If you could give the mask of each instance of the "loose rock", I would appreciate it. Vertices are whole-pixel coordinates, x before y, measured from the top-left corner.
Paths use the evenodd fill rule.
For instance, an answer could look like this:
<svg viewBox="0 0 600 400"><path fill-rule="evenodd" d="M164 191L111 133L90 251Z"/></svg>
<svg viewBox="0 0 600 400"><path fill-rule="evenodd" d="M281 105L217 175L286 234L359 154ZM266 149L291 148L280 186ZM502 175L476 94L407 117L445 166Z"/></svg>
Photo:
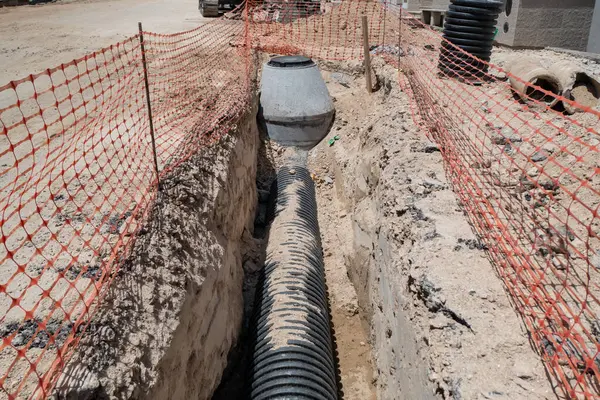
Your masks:
<svg viewBox="0 0 600 400"><path fill-rule="evenodd" d="M443 329L451 326L451 321L447 319L447 318L440 314L437 314L434 319L430 320L430 329Z"/></svg>
<svg viewBox="0 0 600 400"><path fill-rule="evenodd" d="M530 365L527 364L520 360L517 360L513 365L512 371L514 375L521 379L526 380L530 380L534 378L534 374Z"/></svg>
<svg viewBox="0 0 600 400"><path fill-rule="evenodd" d="M428 153L439 152L440 150L439 146L436 144L432 142L429 142L424 145L423 152Z"/></svg>
<svg viewBox="0 0 600 400"><path fill-rule="evenodd" d="M532 155L531 160L534 162L540 162L545 160L548 158L548 154L544 151L538 151L540 152L536 152Z"/></svg>
<svg viewBox="0 0 600 400"><path fill-rule="evenodd" d="M532 167L527 171L527 175L530 177L537 177L539 174L539 172L538 168L534 167Z"/></svg>
<svg viewBox="0 0 600 400"><path fill-rule="evenodd" d="M501 130L500 133L493 134L491 137L493 143L499 145L503 145L511 143L518 143L524 141L521 137L516 135L512 129L506 127Z"/></svg>
<svg viewBox="0 0 600 400"><path fill-rule="evenodd" d="M427 188L430 188L436 190L441 190L446 188L446 184L437 180L433 179L424 179L422 184Z"/></svg>

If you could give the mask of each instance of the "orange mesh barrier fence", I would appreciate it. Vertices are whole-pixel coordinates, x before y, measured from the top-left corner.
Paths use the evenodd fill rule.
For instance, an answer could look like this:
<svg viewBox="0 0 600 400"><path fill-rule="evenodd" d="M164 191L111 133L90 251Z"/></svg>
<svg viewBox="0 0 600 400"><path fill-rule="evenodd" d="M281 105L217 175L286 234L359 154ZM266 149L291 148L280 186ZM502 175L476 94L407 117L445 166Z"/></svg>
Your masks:
<svg viewBox="0 0 600 400"><path fill-rule="evenodd" d="M396 41L392 45L398 46L398 35L392 34L399 29L398 14L393 21L381 3L366 1L346 1L337 3L308 1L290 2L283 0L267 0L263 1L249 0L249 15L250 33L254 41L254 47L265 52L281 54L296 54L301 53L310 57L328 60L354 60L363 58L363 42L361 18L365 14L368 18L370 43L384 45L386 37Z"/></svg>
<svg viewBox="0 0 600 400"><path fill-rule="evenodd" d="M518 100L506 78L506 71L482 61L467 63L439 55L442 47L461 51L438 34L411 17L403 15L400 64L403 88L412 95L415 119L441 147L448 176L456 193L503 281L514 305L526 324L532 343L561 390L570 398L600 398L598 383L600 360L600 288L599 225L598 206L600 202L599 113L582 106L586 111L570 117L547 107L554 95L531 85L525 102ZM440 59L452 67L441 72L438 66Z"/></svg>
<svg viewBox="0 0 600 400"><path fill-rule="evenodd" d="M400 85L410 96L415 121L441 148L448 176L465 211L494 264L516 309L527 326L533 347L543 360L558 389L570 398L600 398L598 383L600 363L600 255L598 206L600 202L600 128L599 113L560 97L555 100L568 103L586 111L569 116L548 107L554 94L528 84L528 97L523 101L516 97L506 79L507 72L492 64L479 60L470 60L462 50L443 39L442 35L401 10L400 6L383 2L353 1L321 4L300 2L293 4L280 0L252 4L249 17L255 47L269 52L289 54L300 53L325 60L362 59L361 15L368 15L371 54L379 56L400 68ZM440 59L444 64L444 69L439 68Z"/></svg>
<svg viewBox="0 0 600 400"><path fill-rule="evenodd" d="M568 117L546 105L552 94L532 85L526 101L517 100L505 79L506 71L486 62L465 63L458 48L446 42L445 49L452 49L452 60L441 56L447 69L439 70L442 36L403 12L399 6L374 1L302 2L248 0L245 10L190 31L167 35L144 32L101 51L0 87L0 176L2 220L2 245L0 249L0 355L10 367L0 371L0 398L36 398L48 396L122 262L126 258L158 192L158 181L202 147L211 144L232 128L247 106L252 89L253 49L280 54L304 54L321 60L361 60L363 56L361 16L368 16L370 52L399 67L401 87L410 95L415 121L440 146L449 179L530 334L531 341L560 389L570 398L600 398L598 385L600 338L598 207L600 203L599 113L589 109ZM150 94L152 120L147 109L146 88ZM447 76L448 67L460 60L455 66L453 76ZM156 155L153 151L151 125L154 131ZM142 56L142 34L146 65Z"/></svg>
<svg viewBox="0 0 600 400"><path fill-rule="evenodd" d="M0 253L0 356L8 368L0 370L0 399L47 397L108 287L132 246L134 236L145 220L157 193L158 184L152 148L140 34L122 42L76 60L0 87L0 175L2 226ZM248 49L243 21L216 21L188 32L171 35L143 33L160 177L165 175L199 148L213 142L229 129L247 105L250 81Z"/></svg>
<svg viewBox="0 0 600 400"><path fill-rule="evenodd" d="M192 154L199 148L219 138L224 133L230 130L247 105L250 92L250 68L249 49L246 45L245 25L241 20L221 20L191 31L178 34L166 35L147 33L144 37L149 66L149 76L158 154L161 174L168 172Z"/></svg>

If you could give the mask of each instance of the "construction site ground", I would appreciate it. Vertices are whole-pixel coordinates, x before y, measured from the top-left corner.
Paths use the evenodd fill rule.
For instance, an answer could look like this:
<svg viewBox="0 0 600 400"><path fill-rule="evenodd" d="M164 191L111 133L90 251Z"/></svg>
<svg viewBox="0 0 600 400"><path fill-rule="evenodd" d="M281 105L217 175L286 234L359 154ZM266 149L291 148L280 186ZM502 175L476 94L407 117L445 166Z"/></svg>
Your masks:
<svg viewBox="0 0 600 400"><path fill-rule="evenodd" d="M350 386L349 399L365 399L373 384L379 399L445 398L452 399L550 399L555 398L540 361L529 345L526 332L512 308L478 238L473 234L444 175L442 157L412 121L406 94L398 88L396 69L378 62L376 77L382 88L370 97L364 97L364 80L359 63L327 64L322 67L329 90L336 101L336 121L329 136L309 155L309 164L314 170L318 187L317 193L324 246L327 276L335 322L336 308L347 311L346 322L335 336L360 342L340 347L340 360L352 357L348 349L361 349L361 329L349 326L357 299L366 323L371 352L356 358L364 361L342 370L342 383L345 375ZM336 136L341 138L330 147L328 140ZM418 382L421 374L425 374L427 383ZM365 360L369 360L374 372L368 370Z"/></svg>
<svg viewBox="0 0 600 400"><path fill-rule="evenodd" d="M8 82L70 61L134 35L138 30L138 22L142 22L144 30L163 33L171 33L189 30L207 21L199 14L197 0L65 0L51 3L37 5L0 8L0 86Z"/></svg>
<svg viewBox="0 0 600 400"><path fill-rule="evenodd" d="M321 69L337 108L336 120L329 136L309 155L309 167L314 174L332 314L346 399L413 399L417 398L482 399L557 399L556 395L500 280L485 254L485 247L473 233L445 177L440 150L423 135L411 118L407 95L398 87L396 70L378 60L376 70L380 90L368 98L365 92L359 63L322 63ZM192 29L208 20L200 17L195 0L70 0L41 5L0 9L0 85L73 59L135 34L139 20L152 32L167 33ZM596 62L546 50L532 51L497 49L493 61L502 67L516 54L538 55L548 62L566 59L577 61L595 75L600 71ZM381 279L390 279L389 287L398 289L388 296L378 287ZM130 396L134 391L127 379L119 390ZM414 375L403 376L396 370L414 368ZM123 370L114 368L112 377L117 381ZM386 353L391 342L398 353ZM328 139L339 138L329 146ZM403 331L403 323L411 327Z"/></svg>

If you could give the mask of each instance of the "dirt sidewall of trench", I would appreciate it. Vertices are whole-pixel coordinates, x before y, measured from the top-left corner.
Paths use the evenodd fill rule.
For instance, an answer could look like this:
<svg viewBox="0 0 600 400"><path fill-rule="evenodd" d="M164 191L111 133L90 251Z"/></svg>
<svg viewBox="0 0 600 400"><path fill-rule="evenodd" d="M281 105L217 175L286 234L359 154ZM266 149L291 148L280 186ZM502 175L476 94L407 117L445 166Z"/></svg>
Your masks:
<svg viewBox="0 0 600 400"><path fill-rule="evenodd" d="M131 256L118 273L100 310L58 383L55 397L60 398L209 399L219 383L230 351L239 337L243 313L242 283L243 279L242 258L246 244L245 238L251 236L257 200L256 185L257 153L259 139L256 121L258 102L255 95L248 108L232 131L214 144L200 150L161 182L162 187L146 227L138 237Z"/></svg>
<svg viewBox="0 0 600 400"><path fill-rule="evenodd" d="M355 288L361 315L370 331L376 391L378 399L491 398L502 392L506 398L525 399L555 397L538 355L529 343L527 332L512 306L497 272L486 255L486 246L472 229L446 176L442 154L438 145L429 141L412 119L409 96L398 86L398 71L390 66L378 65L378 58L373 58L380 90L368 96L364 94L363 77L353 69L331 66L336 73L330 75L329 89L336 97L336 121L322 147L333 173L332 183L340 209L339 213L350 227L337 233L338 246L343 248L347 273Z"/></svg>

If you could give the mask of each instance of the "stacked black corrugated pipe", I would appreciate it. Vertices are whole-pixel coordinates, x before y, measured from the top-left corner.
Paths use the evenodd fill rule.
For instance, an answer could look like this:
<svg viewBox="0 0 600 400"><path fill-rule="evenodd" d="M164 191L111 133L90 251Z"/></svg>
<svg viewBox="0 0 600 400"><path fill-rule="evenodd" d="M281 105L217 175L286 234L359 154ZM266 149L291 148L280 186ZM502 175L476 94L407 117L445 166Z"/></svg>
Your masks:
<svg viewBox="0 0 600 400"><path fill-rule="evenodd" d="M254 400L281 399L295 399L334 400L338 399L338 379L325 280L322 251L317 215L317 209L314 184L307 169L302 166L282 166L277 175L277 200L274 212L274 217L270 230L265 265L258 289L254 320L253 356L248 389L249 397Z"/></svg>
<svg viewBox="0 0 600 400"><path fill-rule="evenodd" d="M497 18L502 8L502 2L497 0L452 0L446 15L443 37L449 42L443 41L440 55L439 68L445 75L456 76L471 80L483 77L488 70L488 64L490 60L496 29ZM473 56L481 60L477 60Z"/></svg>

